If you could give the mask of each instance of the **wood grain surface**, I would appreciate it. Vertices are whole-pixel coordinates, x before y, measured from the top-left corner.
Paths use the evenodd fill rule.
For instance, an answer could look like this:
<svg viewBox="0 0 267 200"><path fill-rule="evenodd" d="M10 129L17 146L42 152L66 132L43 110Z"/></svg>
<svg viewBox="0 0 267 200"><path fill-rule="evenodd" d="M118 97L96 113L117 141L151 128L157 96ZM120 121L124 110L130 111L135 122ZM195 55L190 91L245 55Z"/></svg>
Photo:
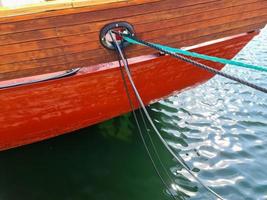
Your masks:
<svg viewBox="0 0 267 200"><path fill-rule="evenodd" d="M134 0L130 1L121 1L98 5L94 5L77 8L63 9L52 11L28 14L17 16L0 18L0 80L4 80L58 71L78 67L88 66L113 61L117 58L114 53L103 48L99 41L99 31L105 24L117 21L127 21L133 25L138 37L145 40L175 47L183 47L197 44L211 40L242 33L249 32L260 29L267 23L267 0L261 0L156 0ZM131 46L126 50L128 58L142 55L155 53L155 51L146 47L136 46Z"/></svg>

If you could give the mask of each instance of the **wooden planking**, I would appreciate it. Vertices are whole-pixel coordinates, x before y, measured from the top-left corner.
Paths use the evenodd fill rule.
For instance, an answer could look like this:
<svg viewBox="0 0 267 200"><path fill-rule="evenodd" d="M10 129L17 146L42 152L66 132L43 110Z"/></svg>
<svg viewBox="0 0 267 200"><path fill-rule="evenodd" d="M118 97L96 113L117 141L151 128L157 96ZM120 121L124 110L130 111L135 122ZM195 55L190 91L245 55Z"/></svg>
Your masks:
<svg viewBox="0 0 267 200"><path fill-rule="evenodd" d="M149 40L157 39L158 38L163 38L159 41L166 43L162 41L171 40L176 40L176 36L178 32L178 34L185 33L191 31L197 31L197 30L211 27L219 25L225 25L221 27L223 28L222 29L232 28L229 26L233 25L232 26L238 25L237 22L241 24L241 25L254 23L260 21L266 21L267 19L267 8L263 9L251 12L234 15L208 20L203 21L184 25L179 26L175 26L175 24L162 24L163 29L159 29L146 33L142 33L138 36L140 37ZM166 30L172 30L170 31L165 32L167 31Z"/></svg>
<svg viewBox="0 0 267 200"><path fill-rule="evenodd" d="M150 42L159 43L161 43L167 45L171 45L174 47L184 47L193 45L197 44L211 40L218 39L222 37L225 37L230 36L234 34L249 32L252 30L257 30L263 28L266 24L266 18L264 19L260 18L253 22L252 24L250 19L247 23L243 23L237 24L238 23L225 24L212 27L208 27L208 28L190 32L185 33L173 36L176 39L170 40L167 38L158 39L154 40L150 40ZM128 50L128 55L129 55L133 56L134 52L138 52L139 51L143 52L146 48L147 47L137 46ZM188 38L198 38L197 40L193 40L194 43L190 42L190 39L186 39ZM220 37L214 37L218 32ZM248 28L244 30L243 27L248 27ZM225 26L229 27L227 28L229 29L225 29ZM228 33L222 35L220 33ZM145 51L144 53L149 53ZM234 30L234 32L231 31Z"/></svg>
<svg viewBox="0 0 267 200"><path fill-rule="evenodd" d="M11 45L7 48L5 47L0 49L1 54L11 53L23 51L26 49L33 50L41 46L42 48L49 47L47 48L56 47L63 47L64 51L56 51L62 55L65 53L69 54L85 51L92 49L96 49L101 48L101 46L98 41L98 33L93 34L76 36L63 37L61 40L53 39L52 42L44 43L36 45L37 44L30 42L31 43ZM165 34L165 38L168 40L172 40L173 36L176 33L186 33L198 29L205 28L207 22L211 26L219 25L224 23L224 21L228 21L228 23L242 20L244 23L254 23L250 20L247 22L246 18L247 20L255 16L264 15L258 18L254 19L255 21L262 20L266 21L266 16L263 14L267 13L267 8L259 11L254 11L249 13L245 13L228 16L221 18L217 18L200 22L182 25L177 27L174 27L174 34L168 35L169 34ZM149 40L157 38L164 34L165 30L160 29L155 31L138 34L143 38ZM160 39L160 42L165 43L167 42ZM10 60L14 61L11 55ZM3 60L7 63L7 58ZM64 44L69 44L65 47ZM166 26L169 24L167 23L164 25ZM159 42L157 39L155 42ZM178 40L177 38L174 39Z"/></svg>
<svg viewBox="0 0 267 200"><path fill-rule="evenodd" d="M208 31L210 31L209 35L206 31L202 31L187 33L187 35L192 37L192 39L179 41L166 43L166 45L168 45L174 47L185 47L194 45L202 43L207 41L219 39L225 37L242 33L250 32L252 30L258 30L264 27L266 23L266 22L263 23L255 24L242 27L243 26L239 26L234 29L229 30L221 32L216 32L216 28L213 28ZM144 47L138 46L138 51L141 51L147 54L154 52L155 54L155 52L148 48ZM137 54L136 49L132 49L128 51L128 54L133 55L133 56Z"/></svg>
<svg viewBox="0 0 267 200"><path fill-rule="evenodd" d="M68 63L66 62L72 60L72 66L79 65L79 66L83 64L80 63L81 60L90 58L91 62L95 60L92 60L95 56L87 52L83 52L83 53L74 54L70 55L67 57L67 61L63 58L65 57L52 57L52 58L37 60L40 62L38 62L35 60L29 62L17 63L14 65L9 65L5 66L6 70L10 71L13 70L17 70L23 67L23 69L30 68L34 68L52 65L59 64ZM75 60L75 59L79 59L80 60ZM94 52L95 54L98 52ZM98 53L97 55L99 55ZM107 56L106 58L108 58Z"/></svg>
<svg viewBox="0 0 267 200"><path fill-rule="evenodd" d="M56 56L60 56L64 55L64 51L60 49L60 46L56 43L55 42L55 46L59 46L55 48L51 49L43 49L43 48L39 51L36 50L34 51L22 53L9 55L4 56L0 56L0 64L6 64L16 62L25 61L33 59L39 59L47 57ZM81 51L84 49L86 52L88 49L88 44L84 44L84 48L83 45L75 47L77 45L73 46L74 48L75 49L79 49L76 51ZM192 18L192 16L189 16L193 21L200 17L200 15L197 15L196 18ZM180 22L184 22L185 20L186 24L190 18L186 21L185 18L181 18ZM139 29L138 32L141 32L142 29L137 26L143 26L143 24L135 26ZM85 36L80 39L84 39L86 40L87 38L91 38L90 35ZM72 38L71 40L79 44L79 40L76 41L74 36L74 38L70 37ZM9 49L13 54L14 52L14 46L13 48L9 48ZM207 15L206 13L202 13L203 20L204 18L205 20L205 15ZM98 33L96 33L94 37L98 39ZM19 45L18 45L17 49L21 49ZM178 19L177 24L178 25L180 25ZM239 9L243 11L245 9ZM213 11L216 13L217 10ZM254 7L250 5L249 7ZM76 39L79 38L78 35ZM54 39L53 41L52 39L52 45L53 43ZM70 52L68 53L72 53L74 52ZM84 42L86 42L85 41L81 41ZM27 46L29 46L28 45L24 45ZM154 24L149 24L152 25ZM30 47L30 42L29 44Z"/></svg>
<svg viewBox="0 0 267 200"><path fill-rule="evenodd" d="M13 45L1 47L0 51L0 55L5 55L5 54L22 52L27 51L31 51L38 50L37 48L39 45L42 50L45 46L49 46L51 49L53 46L50 45L55 45L54 47L58 47L60 42L54 43L55 39L53 38L51 39L43 40L39 40L36 42L20 43ZM62 43L69 45L76 44L93 41L97 41L98 43L98 32L94 32L96 33L88 34L84 34L76 35L68 37L61 37ZM205 13L200 15L197 15L196 18L193 18L193 16L190 16L186 18L177 18L170 21L166 20L164 24L166 28L172 26L174 26L169 24L173 24L176 26L180 25L184 23L189 23L195 21L190 21L190 19L197 19L198 17L202 17L204 21L204 19L208 18L206 19L212 18L217 16L208 15ZM155 27L160 27L163 25L159 26L162 22L154 22L156 23L136 25L137 32L140 33L145 32L143 31L148 32L152 29L155 29ZM57 37L61 36L61 32L59 33L55 30L53 33L54 36ZM244 7L237 7L239 8L234 11L236 12L240 10ZM254 9L256 9L252 6L248 6ZM1 38L5 41L6 38ZM147 30L144 29L148 26ZM262 7L265 5L259 5ZM221 12L222 15L225 12ZM266 3L266 8L267 6L267 1ZM239 13L238 15L234 15L238 17ZM256 13L254 14L257 14L257 10ZM46 34L41 33L44 35ZM34 33L33 36L35 36Z"/></svg>
<svg viewBox="0 0 267 200"><path fill-rule="evenodd" d="M138 27L138 33L139 31L143 32L148 26L150 31L154 27L154 29L159 27L157 22L164 20L171 20L179 19L174 23L180 23L176 25L187 23L191 23L195 21L222 16L226 13L227 15L255 10L265 7L267 4L266 2L261 5L254 0L254 2L248 5L245 5L239 1L233 2L226 2L221 5L217 4L214 8L214 2L210 3L203 7L188 7L179 9L179 12L175 9L148 14L133 16L120 19L135 24L135 27ZM98 32L104 25L113 21L112 19L107 21L102 21L94 23L88 23L62 27L29 31L21 32L17 33L0 35L0 45L4 45L45 39L54 38L60 36L67 36L94 32Z"/></svg>
<svg viewBox="0 0 267 200"><path fill-rule="evenodd" d="M75 25L71 26L61 19L70 16L66 15L59 17L44 17L37 20L53 20L46 24L49 28L38 28L39 25L45 25L44 21L36 26L32 27L33 30L25 30L21 23L29 22L34 20L19 21L18 24L13 22L12 23L0 24L0 27L12 24L15 31L11 34L1 32L0 36L5 42L0 47L0 70L2 74L1 79L5 79L66 69L76 66L92 65L103 62L108 62L114 60L114 54L102 48L98 41L98 32L102 25L111 20L102 20L111 15L97 17L89 20L88 16L95 16L87 13L72 14L73 19L79 15L85 17L79 23L72 21ZM175 44L177 47L190 45L190 40L200 43L211 39L220 33L226 33L230 34L230 31L245 27L250 27L249 31L260 28L266 23L267 19L267 5L266 1L261 0L257 0L231 1L218 1L214 6L215 1L199 0L200 4L195 4L197 1L180 1L183 3L177 6L179 9L173 8L168 11L158 9L162 7L168 8L175 0L162 0L161 2L129 6L133 8L146 5L153 6L157 13L152 13L146 9L141 12L136 9L136 16L129 16L129 12L120 15L118 20L125 19L133 20L139 37L164 44ZM136 45L134 48L129 48L128 54L130 57L155 52ZM109 10L126 9L123 7ZM71 30L77 30L74 34ZM32 34L33 38L28 37ZM213 7L207 5L213 4ZM167 33L166 30L172 30ZM88 24L89 28L85 29ZM215 6L219 4L221 7ZM96 19L101 20L95 22Z"/></svg>
<svg viewBox="0 0 267 200"><path fill-rule="evenodd" d="M54 27L71 26L77 24L93 22L116 19L126 17L148 13L158 12L164 10L176 8L180 8L188 6L197 5L204 2L213 2L216 0L194 0L196 1L190 0L191 1L185 0L181 0L177 3L172 0L161 0L163 1L144 4L140 4L132 6L125 7L119 8L113 8L109 9L90 12L72 14L70 15L57 16L49 17L49 15L46 17L38 19L34 19L21 21L10 23L6 23L0 24L0 34L4 34L18 32L28 31L33 30L44 29Z"/></svg>
<svg viewBox="0 0 267 200"><path fill-rule="evenodd" d="M26 69L42 67L47 66L59 64L70 63L75 63L76 66L79 61L86 59L91 58L89 59L97 58L101 55L106 56L104 57L108 59L112 56L113 58L113 55L109 55L101 54L101 52L95 51L84 51L86 52L73 53L66 56L62 56L52 57L41 59L37 59L39 60L34 59L27 61L1 65L1 71L2 73L14 71L21 69ZM136 51L136 48L133 53L130 50L131 54L129 55L134 56ZM139 49L137 50L142 50L143 52L143 49ZM195 33L191 34L194 35L194 34Z"/></svg>
<svg viewBox="0 0 267 200"><path fill-rule="evenodd" d="M47 66L56 65L61 65L66 64L66 66L74 67L81 66L86 66L90 64L94 64L96 58L102 57L103 62L108 62L109 59L114 57L115 55L109 51L103 54L101 50L92 51L88 51L79 53L69 54L65 57L65 56L54 57L42 59L23 62L13 64L1 65L1 70L3 73L20 70L22 66L24 70L25 69L40 68ZM225 25L225 24L216 26L206 29L201 29L197 31L187 32L179 35L180 40L171 43L172 45L177 47L193 45L187 40L183 40L184 37L189 35L192 39L193 37L199 38L198 43L208 40L202 37L210 33L209 39L215 39L214 37L217 33L221 33ZM127 52L128 56L138 56L139 51L147 53L151 53L155 52L155 51L145 47L137 46L131 50L131 49ZM237 30L243 26L252 23L243 23L235 23L227 25L232 29ZM249 27L250 29L245 30L254 30L254 27L258 27L260 25L256 25L258 26ZM153 40L152 40L152 42L158 42ZM137 47L138 51L135 51ZM87 62L83 62L84 59ZM68 51L65 49L66 53ZM90 62L87 60L90 59ZM196 40L193 41L196 42Z"/></svg>
<svg viewBox="0 0 267 200"><path fill-rule="evenodd" d="M54 71L58 70L59 67L61 70L65 70L66 69L66 65L53 65L55 66L50 66L50 68L45 67L41 68L42 72L45 73L52 71ZM228 32L220 33L216 34L218 35L213 35L213 39L216 39L224 37L230 34L234 34L238 33L240 29L236 29L238 30L233 30L227 33ZM17 77L21 75L21 72L17 71L13 73L10 73L0 74L0 80L4 79L7 76L12 78ZM37 69L36 68L32 70L23 70L22 73L27 74L31 74L32 72L32 75L38 73ZM194 39L190 40L190 43L193 44L199 43L199 38ZM242 27L244 28L240 30L243 30L245 33L246 31L247 30L252 30L250 29L254 27ZM89 60L84 60L84 65L89 66L87 65L88 61L90 64L91 60L91 59ZM256 26L255 25L253 26L257 27L260 25ZM206 37L208 38L208 36L203 36ZM76 67L78 66L80 65L76 65ZM170 45L172 45L171 43ZM182 46L182 43L181 44Z"/></svg>
<svg viewBox="0 0 267 200"><path fill-rule="evenodd" d="M158 29L164 30L164 28L179 27L183 26L184 27L189 24L193 24L199 23L197 24L209 23L210 26L215 21L228 22L231 20L237 20L239 15L240 19L246 19L245 15L251 15L246 18L254 17L252 16L258 16L264 13L264 11L267 7L267 2L266 2L262 4L257 3L253 3L245 5L241 5L232 7L228 7L220 9L214 10L210 10L200 13L196 13L193 15L180 16L169 19L159 20L146 23L138 24L135 27L137 33L141 33L145 32L146 28L149 27L149 32L155 30L160 30Z"/></svg>
<svg viewBox="0 0 267 200"><path fill-rule="evenodd" d="M145 12L145 17L140 14L140 16L132 14L128 19L126 16L120 17L120 19L136 24L140 23L150 22L146 20L148 20L153 17L152 21L161 20L158 16L166 17L171 16L175 17L176 12L176 17L181 16L187 14L195 14L197 10L199 12L204 12L213 9L227 7L231 6L240 5L240 1L233 1L236 3L230 2L225 1L221 3L215 3L213 2L206 5L198 4L191 7L180 8L178 13L176 9L172 9L164 12L150 13ZM54 27L56 26L60 33L64 35L64 29L59 29L65 24L60 24L60 19L57 23L50 19L46 19L42 22L35 21L33 20L29 21L25 21L21 24L22 23L10 24L5 24L0 27L0 34L5 34L10 32L14 33L15 32L23 32L33 30L37 30L41 29ZM80 18L74 22L73 20L67 23L72 23L68 26L66 25L63 27L72 32L76 30L80 31L81 27L75 26L73 25L78 24L88 23L83 25L89 26L86 30L87 32L92 30L93 31L99 30L100 26L102 26L106 23L114 21L114 16L110 19L106 19L108 20L100 24L94 23L89 23L90 21L84 21ZM255 0L246 0L246 2L255 2ZM63 19L63 23L66 23ZM43 36L42 32L40 35ZM72 27L72 29L67 29ZM167 13L170 12L170 15ZM31 32L28 33L31 35ZM4 29L7 28L7 30Z"/></svg>

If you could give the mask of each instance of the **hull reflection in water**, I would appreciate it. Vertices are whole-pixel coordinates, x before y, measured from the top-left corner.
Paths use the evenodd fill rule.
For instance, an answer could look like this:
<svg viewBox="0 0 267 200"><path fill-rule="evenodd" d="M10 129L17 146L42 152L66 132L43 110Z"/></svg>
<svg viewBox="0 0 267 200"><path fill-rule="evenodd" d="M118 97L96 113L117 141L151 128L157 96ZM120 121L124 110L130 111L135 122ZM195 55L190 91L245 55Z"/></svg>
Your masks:
<svg viewBox="0 0 267 200"><path fill-rule="evenodd" d="M136 133L136 129L132 115L126 115L95 126L81 130L80 133L76 133L63 136L40 143L6 151L0 153L0 159L1 163L0 168L0 196L10 200L21 199L33 200L38 199L123 199L131 200L142 199L156 199L154 200L170 199L170 196L164 188L154 171L143 146ZM176 191L178 199L183 199L191 194L197 192L197 188L195 184L190 182L187 178L180 173L181 167L175 163L161 145L156 136L152 134L156 145L164 163L172 176L183 189L183 191Z"/></svg>

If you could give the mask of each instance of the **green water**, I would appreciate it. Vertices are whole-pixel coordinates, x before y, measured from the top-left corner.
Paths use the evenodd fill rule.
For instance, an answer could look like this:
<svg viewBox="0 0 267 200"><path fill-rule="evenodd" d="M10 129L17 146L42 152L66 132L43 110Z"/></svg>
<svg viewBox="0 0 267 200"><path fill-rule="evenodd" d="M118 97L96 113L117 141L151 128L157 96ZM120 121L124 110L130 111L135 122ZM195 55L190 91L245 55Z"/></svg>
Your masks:
<svg viewBox="0 0 267 200"><path fill-rule="evenodd" d="M154 170L139 136L132 115L128 114L110 121L46 141L7 151L0 152L0 200L151 200L164 200L172 199L169 192L163 185ZM181 156L198 177L214 190L226 199L233 200L263 200L267 198L267 96L261 93L216 76L205 84L152 105L148 109L162 135L177 154ZM196 182L195 182L167 152L151 130L152 137L171 179L165 174L157 159L154 159L168 185L169 190L179 199L215 199ZM267 66L267 29L262 34L249 44L237 57L240 61ZM224 70L267 88L266 73L256 72L244 69L233 68L228 66ZM145 129L143 125L142 129L145 134Z"/></svg>

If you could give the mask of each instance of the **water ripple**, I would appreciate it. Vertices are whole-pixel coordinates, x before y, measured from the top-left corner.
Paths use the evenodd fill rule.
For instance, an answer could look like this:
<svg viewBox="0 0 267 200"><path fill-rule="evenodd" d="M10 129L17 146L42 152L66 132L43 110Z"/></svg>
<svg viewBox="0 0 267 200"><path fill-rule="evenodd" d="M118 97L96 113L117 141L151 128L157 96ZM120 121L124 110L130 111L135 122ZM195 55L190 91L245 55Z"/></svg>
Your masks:
<svg viewBox="0 0 267 200"><path fill-rule="evenodd" d="M216 189L227 199L267 199L267 174L265 170L267 167L267 161L266 157L267 153L267 96L259 92L223 78L217 76L205 84L193 89L171 97L165 101L161 101L157 109L151 108L156 112L163 112L162 118L158 122L165 122L164 132L172 136L168 141L171 146L186 162L190 167L196 169L195 175L203 179L206 184ZM262 45L267 39L267 27L263 33L251 42L235 59L243 61L248 63L267 66L267 45ZM267 88L266 73L226 66L224 71ZM189 180L195 182L186 171L180 168L172 168L173 174L181 174ZM207 197L202 192L190 194L189 190L187 193L193 199L204 199ZM175 138L181 136L183 133L183 143L177 141ZM179 186L175 190L182 190Z"/></svg>

